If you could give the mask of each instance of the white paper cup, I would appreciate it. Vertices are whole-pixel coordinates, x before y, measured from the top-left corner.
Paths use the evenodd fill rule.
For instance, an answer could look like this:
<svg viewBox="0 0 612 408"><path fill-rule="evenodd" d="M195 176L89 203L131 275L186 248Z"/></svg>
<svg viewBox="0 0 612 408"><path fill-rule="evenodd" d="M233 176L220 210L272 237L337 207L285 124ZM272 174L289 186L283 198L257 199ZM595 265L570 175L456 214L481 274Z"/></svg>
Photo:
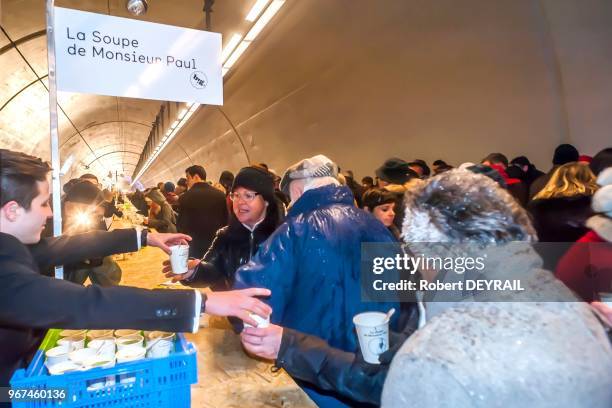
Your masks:
<svg viewBox="0 0 612 408"><path fill-rule="evenodd" d="M256 314L252 313L250 313L250 317L257 322L257 328L265 328L269 326L270 324L270 316L266 317L265 319ZM253 327L253 326L245 322L244 321L243 325L248 328Z"/></svg>
<svg viewBox="0 0 612 408"><path fill-rule="evenodd" d="M599 295L601 302L611 307L612 307L612 293L610 292L600 292Z"/></svg>
<svg viewBox="0 0 612 408"><path fill-rule="evenodd" d="M80 366L71 361L63 361L63 362L50 366L48 366L49 373L52 375L61 375L68 372L80 370Z"/></svg>
<svg viewBox="0 0 612 408"><path fill-rule="evenodd" d="M171 354L174 350L174 342L170 340L165 340L159 339L157 340L153 340L151 348L147 352L147 357L154 358L166 357Z"/></svg>
<svg viewBox="0 0 612 408"><path fill-rule="evenodd" d="M124 336L116 339L116 343L118 351L128 348L142 348L144 339L142 335L134 334L135 335Z"/></svg>
<svg viewBox="0 0 612 408"><path fill-rule="evenodd" d="M57 345L64 346L68 347L69 351L74 351L85 347L85 333L75 336L65 337L57 341Z"/></svg>
<svg viewBox="0 0 612 408"><path fill-rule="evenodd" d="M140 360L145 358L146 350L144 347L139 347L135 346L133 347L127 347L119 350L116 355L117 363L120 363Z"/></svg>
<svg viewBox="0 0 612 408"><path fill-rule="evenodd" d="M46 363L44 363L49 367L69 360L69 351L67 345L59 346L50 349L46 351L45 356L46 354Z"/></svg>
<svg viewBox="0 0 612 408"><path fill-rule="evenodd" d="M175 245L170 247L171 252L170 259L173 274L185 274L188 270L189 245Z"/></svg>
<svg viewBox="0 0 612 408"><path fill-rule="evenodd" d="M105 337L100 337L90 341L88 347L96 350L98 354L114 354L116 350L115 339L116 338L109 336Z"/></svg>
<svg viewBox="0 0 612 408"><path fill-rule="evenodd" d="M82 364L85 369L104 368L110 368L114 367L116 359L114 353L108 354L95 355L88 357L84 359Z"/></svg>
<svg viewBox="0 0 612 408"><path fill-rule="evenodd" d="M101 337L104 337L113 336L113 330L91 330L87 332L87 339L91 341Z"/></svg>
<svg viewBox="0 0 612 408"><path fill-rule="evenodd" d="M84 349L80 349L70 352L69 356L70 360L76 364L83 366L85 360L92 357L96 356L96 349L88 348L82 348Z"/></svg>
<svg viewBox="0 0 612 408"><path fill-rule="evenodd" d="M62 338L76 336L81 335L85 335L87 331L87 330L82 329L78 329L76 330L62 330L60 333L60 337Z"/></svg>
<svg viewBox="0 0 612 408"><path fill-rule="evenodd" d="M114 331L114 336L118 338L130 335L138 335L140 334L140 330L130 329L119 329Z"/></svg>
<svg viewBox="0 0 612 408"><path fill-rule="evenodd" d="M361 350L365 361L371 364L380 364L378 356L389 349L389 324L386 320L386 314L381 312L366 312L355 315L353 319L356 329Z"/></svg>
<svg viewBox="0 0 612 408"><path fill-rule="evenodd" d="M144 333L147 342L159 338L166 340L173 340L175 335L176 334L171 332L157 331L145 331Z"/></svg>

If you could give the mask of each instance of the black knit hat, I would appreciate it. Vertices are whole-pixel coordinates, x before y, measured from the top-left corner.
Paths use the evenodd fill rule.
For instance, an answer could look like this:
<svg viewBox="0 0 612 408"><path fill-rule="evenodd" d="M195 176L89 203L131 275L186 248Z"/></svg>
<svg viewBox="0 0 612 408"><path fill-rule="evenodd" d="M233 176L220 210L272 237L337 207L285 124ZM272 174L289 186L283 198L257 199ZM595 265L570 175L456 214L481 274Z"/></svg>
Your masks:
<svg viewBox="0 0 612 408"><path fill-rule="evenodd" d="M579 152L573 145L567 144L561 144L555 149L553 159L553 165L562 165L567 163L572 162L578 161L579 156Z"/></svg>
<svg viewBox="0 0 612 408"><path fill-rule="evenodd" d="M375 207L385 204L398 202L397 196L393 193L387 190L378 188L371 188L364 193L362 199L362 205L365 209L366 206L371 211L373 211Z"/></svg>
<svg viewBox="0 0 612 408"><path fill-rule="evenodd" d="M382 180L392 184L403 184L414 178L418 178L418 174L411 169L406 161L398 158L392 158L385 161L383 165L376 170L376 176Z"/></svg>
<svg viewBox="0 0 612 408"><path fill-rule="evenodd" d="M274 200L274 183L273 176L267 171L264 168L255 166L249 166L241 169L235 177L231 189L233 191L238 187L242 187L261 194L265 201L271 204Z"/></svg>

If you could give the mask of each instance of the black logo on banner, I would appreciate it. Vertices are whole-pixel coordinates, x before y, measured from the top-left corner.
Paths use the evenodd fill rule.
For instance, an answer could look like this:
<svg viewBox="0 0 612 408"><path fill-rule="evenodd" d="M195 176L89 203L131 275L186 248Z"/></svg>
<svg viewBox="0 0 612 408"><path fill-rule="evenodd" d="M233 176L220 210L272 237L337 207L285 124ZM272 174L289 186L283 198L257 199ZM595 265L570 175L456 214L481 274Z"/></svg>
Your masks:
<svg viewBox="0 0 612 408"><path fill-rule="evenodd" d="M192 86L197 89L203 89L207 86L208 82L207 76L202 72L200 71L195 71L190 74L190 81Z"/></svg>

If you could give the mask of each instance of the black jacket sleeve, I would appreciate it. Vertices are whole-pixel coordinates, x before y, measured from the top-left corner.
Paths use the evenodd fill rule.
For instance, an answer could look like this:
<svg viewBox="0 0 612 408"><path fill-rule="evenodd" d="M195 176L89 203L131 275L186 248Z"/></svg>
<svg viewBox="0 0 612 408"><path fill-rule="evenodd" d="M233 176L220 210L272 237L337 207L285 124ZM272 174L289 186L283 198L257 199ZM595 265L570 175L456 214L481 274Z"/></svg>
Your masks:
<svg viewBox="0 0 612 408"><path fill-rule="evenodd" d="M225 280L226 276L224 257L228 255L224 252L223 238L218 230L210 247L202 259L200 264L197 266L193 275L189 281L183 281L186 285L194 287L204 287L213 285L217 285Z"/></svg>
<svg viewBox="0 0 612 408"><path fill-rule="evenodd" d="M106 288L93 285L87 287L62 280L46 277L14 260L3 262L0 277L0 326L6 327L25 328L107 329L122 328L135 328L147 330L159 330L191 333L196 315L195 304L195 292L191 290L148 290L121 286Z"/></svg>
<svg viewBox="0 0 612 408"><path fill-rule="evenodd" d="M114 203L115 202L106 202L106 200L103 204L104 212L104 217L112 217L113 215L117 215L118 217L122 217L123 213L117 209L117 208Z"/></svg>
<svg viewBox="0 0 612 408"><path fill-rule="evenodd" d="M137 234L135 229L121 229L108 232L106 231L94 231L86 233L69 236L68 235L43 239L37 244L29 247L31 253L40 269L44 270L52 266L72 264L91 258L99 258L110 255L127 252L133 252L138 250Z"/></svg>
<svg viewBox="0 0 612 408"><path fill-rule="evenodd" d="M374 365L366 363L354 353L349 353L332 347L325 341L315 336L305 334L285 327L278 356L276 362L276 366L284 368L292 377L308 382L324 390L329 390L356 401L379 405L384 382L389 368L389 364Z"/></svg>

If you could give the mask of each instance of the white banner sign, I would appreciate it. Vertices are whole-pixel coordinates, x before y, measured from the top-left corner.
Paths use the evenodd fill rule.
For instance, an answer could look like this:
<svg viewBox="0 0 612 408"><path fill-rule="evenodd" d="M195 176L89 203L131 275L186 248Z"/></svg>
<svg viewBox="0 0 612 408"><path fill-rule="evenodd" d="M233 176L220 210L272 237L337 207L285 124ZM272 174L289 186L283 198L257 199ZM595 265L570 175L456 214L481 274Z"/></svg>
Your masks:
<svg viewBox="0 0 612 408"><path fill-rule="evenodd" d="M222 42L220 34L209 32L55 7L55 31L57 86L59 90L72 92L207 104L223 105L222 75L220 59Z"/></svg>

